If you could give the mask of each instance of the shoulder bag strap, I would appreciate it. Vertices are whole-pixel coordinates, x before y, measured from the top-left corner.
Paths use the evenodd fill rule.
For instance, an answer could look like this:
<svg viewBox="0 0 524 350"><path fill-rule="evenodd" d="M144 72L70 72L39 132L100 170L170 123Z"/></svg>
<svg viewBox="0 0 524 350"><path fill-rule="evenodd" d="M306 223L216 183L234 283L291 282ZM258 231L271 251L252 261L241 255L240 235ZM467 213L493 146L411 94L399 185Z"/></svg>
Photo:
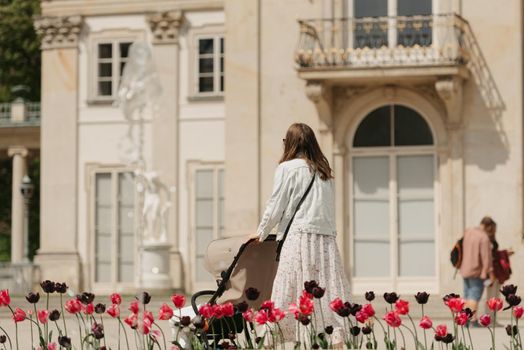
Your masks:
<svg viewBox="0 0 524 350"><path fill-rule="evenodd" d="M280 255L282 248L283 245L289 231L294 218L300 207L310 191L314 182L316 175L315 173L314 173L310 182L307 188L302 197L298 203L292 216L285 230L284 235L282 239L278 244L276 252L276 261L280 261Z"/></svg>

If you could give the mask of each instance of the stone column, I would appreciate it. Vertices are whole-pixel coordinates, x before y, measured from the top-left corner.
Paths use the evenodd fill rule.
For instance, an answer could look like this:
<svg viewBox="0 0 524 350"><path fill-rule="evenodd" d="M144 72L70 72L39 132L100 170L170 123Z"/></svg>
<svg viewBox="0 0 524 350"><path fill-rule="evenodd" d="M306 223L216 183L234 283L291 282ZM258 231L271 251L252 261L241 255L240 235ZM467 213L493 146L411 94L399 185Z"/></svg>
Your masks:
<svg viewBox="0 0 524 350"><path fill-rule="evenodd" d="M154 116L152 125L153 133L153 169L157 171L163 183L174 190L178 190L178 160L179 150L178 143L179 137L178 133L179 75L179 30L183 20L183 15L181 11L169 11L149 15L147 19L153 35L153 57L157 71L161 81L163 92L159 102L159 112ZM182 261L179 249L178 224L178 195L172 191L171 200L174 204L169 210L167 223L169 250L170 287L178 289L183 287Z"/></svg>
<svg viewBox="0 0 524 350"><path fill-rule="evenodd" d="M26 166L26 158L28 154L27 148L15 146L8 149L8 155L13 158L12 169L12 184L11 227L11 263L19 263L23 261L24 255L24 245L28 243L24 241L24 199L21 192L21 188L22 180L27 171Z"/></svg>
<svg viewBox="0 0 524 350"><path fill-rule="evenodd" d="M77 243L77 214L78 162L77 155L78 141L77 128L79 67L78 66L78 40L83 21L79 15L69 17L43 17L35 20L35 27L42 40L42 81L41 114L41 196L40 247L34 260L40 269L40 279L57 279L66 283L77 292L82 287L80 277L80 264Z"/></svg>
<svg viewBox="0 0 524 350"><path fill-rule="evenodd" d="M226 34L225 69L226 73L225 88L225 107L226 111L225 126L226 141L225 150L226 155L225 188L225 212L226 236L233 236L253 234L257 227L263 208L263 203L261 199L261 159L263 150L261 150L261 100L260 45L261 35L260 20L261 16L259 4L262 1L229 0L224 3L226 18Z"/></svg>

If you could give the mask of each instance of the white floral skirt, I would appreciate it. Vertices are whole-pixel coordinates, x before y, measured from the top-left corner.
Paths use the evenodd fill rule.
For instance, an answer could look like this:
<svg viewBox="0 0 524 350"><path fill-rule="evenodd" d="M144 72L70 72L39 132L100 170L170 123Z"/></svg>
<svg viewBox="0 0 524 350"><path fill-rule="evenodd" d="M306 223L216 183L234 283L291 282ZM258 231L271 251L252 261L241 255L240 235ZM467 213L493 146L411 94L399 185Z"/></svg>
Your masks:
<svg viewBox="0 0 524 350"><path fill-rule="evenodd" d="M287 311L290 303L297 303L304 289L304 282L313 280L317 281L320 287L325 288L325 295L320 299L314 299L315 316L311 319L316 323L317 332L322 332L326 326L343 329L344 325L343 318L337 315L330 309L329 304L332 300L338 297L345 301L349 301L349 283L345 275L340 255L337 247L336 236L297 232L289 232L282 248L279 264L272 291L272 299L277 307ZM304 337L299 334L304 330L304 326L298 327L293 314L289 314L279 323L286 341L294 341Z"/></svg>

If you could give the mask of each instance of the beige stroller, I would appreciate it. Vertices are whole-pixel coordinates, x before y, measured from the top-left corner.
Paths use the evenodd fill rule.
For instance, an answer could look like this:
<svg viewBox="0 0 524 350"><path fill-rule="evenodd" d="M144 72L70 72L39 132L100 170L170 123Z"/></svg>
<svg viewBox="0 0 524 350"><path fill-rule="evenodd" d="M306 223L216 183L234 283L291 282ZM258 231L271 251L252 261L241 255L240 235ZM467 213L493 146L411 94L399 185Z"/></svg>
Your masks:
<svg viewBox="0 0 524 350"><path fill-rule="evenodd" d="M251 308L258 309L263 301L270 299L273 283L278 265L276 260L278 243L274 235L270 235L264 242L257 243L255 239L249 239L244 236L227 238L212 241L207 248L205 258L205 269L212 274L216 280L217 290L205 290L195 293L191 299L191 310L186 310L186 314L190 316L199 315L198 307L204 303L219 304L230 302L235 305L243 301L247 302ZM239 333L243 331L242 315L238 312L233 318L236 327L231 327L232 321L215 320L210 324L207 336L210 348L212 348L213 342L217 342L226 337L231 332L235 330ZM260 292L260 296L254 301L248 301L243 292L250 287L256 288Z"/></svg>

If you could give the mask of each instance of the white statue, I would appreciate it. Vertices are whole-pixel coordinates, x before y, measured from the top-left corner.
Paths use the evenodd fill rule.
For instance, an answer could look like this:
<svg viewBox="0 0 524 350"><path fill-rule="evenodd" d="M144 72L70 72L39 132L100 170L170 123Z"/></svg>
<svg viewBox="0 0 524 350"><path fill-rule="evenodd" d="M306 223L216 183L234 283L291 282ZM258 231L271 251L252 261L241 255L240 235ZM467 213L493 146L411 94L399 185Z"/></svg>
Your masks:
<svg viewBox="0 0 524 350"><path fill-rule="evenodd" d="M163 242L167 242L167 211L171 206L171 202L169 201L170 191L166 185L160 181L157 173L153 171L145 172L138 170L135 173L138 185L138 191L143 193L142 221L143 223L143 237L144 241Z"/></svg>
<svg viewBox="0 0 524 350"><path fill-rule="evenodd" d="M124 156L124 160L128 165L137 168L135 172L137 191L142 195L141 226L143 230L141 237L143 241L152 242L167 242L167 212L171 206L169 189L160 179L156 171L146 171L147 165L144 159L144 138L143 112L146 106L154 107L156 99L161 95L162 91L158 75L155 70L149 45L143 42L134 42L130 48L127 62L124 68L117 100L129 125L127 135L119 144Z"/></svg>

